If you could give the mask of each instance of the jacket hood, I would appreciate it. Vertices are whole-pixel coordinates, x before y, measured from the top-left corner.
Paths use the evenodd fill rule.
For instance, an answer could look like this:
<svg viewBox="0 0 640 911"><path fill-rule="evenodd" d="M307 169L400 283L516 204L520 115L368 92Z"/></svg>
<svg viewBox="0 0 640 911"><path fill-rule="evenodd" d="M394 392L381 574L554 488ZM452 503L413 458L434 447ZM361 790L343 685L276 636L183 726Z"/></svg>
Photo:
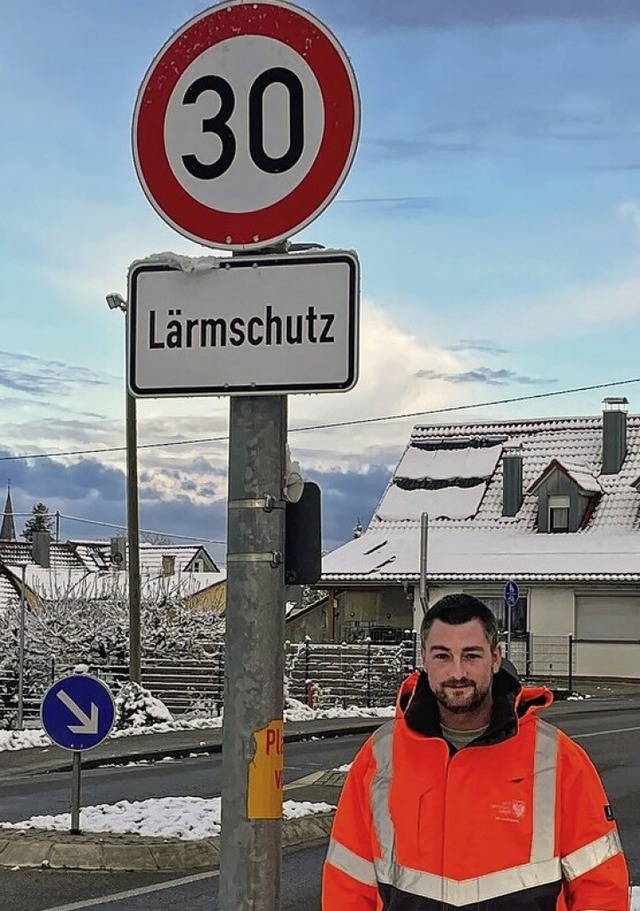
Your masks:
<svg viewBox="0 0 640 911"><path fill-rule="evenodd" d="M487 731L474 744L489 744L498 742L516 734L519 723L535 715L539 709L544 709L553 702L553 693L545 687L522 686L520 682L512 673L501 667L494 677L492 691L493 705L491 722ZM427 675L424 671L417 670L404 680L399 689L395 712L396 718L404 718L408 726L419 733L429 736L442 736L439 718L438 704L429 686Z"/></svg>

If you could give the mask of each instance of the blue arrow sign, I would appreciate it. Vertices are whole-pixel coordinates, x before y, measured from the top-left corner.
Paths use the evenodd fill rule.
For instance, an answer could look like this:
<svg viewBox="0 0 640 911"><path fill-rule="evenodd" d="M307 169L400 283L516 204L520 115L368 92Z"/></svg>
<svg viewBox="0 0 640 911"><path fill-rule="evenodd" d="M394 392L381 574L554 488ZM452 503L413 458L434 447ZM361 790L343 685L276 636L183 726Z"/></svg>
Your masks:
<svg viewBox="0 0 640 911"><path fill-rule="evenodd" d="M112 694L108 687L98 678L84 674L73 674L55 682L44 695L41 705L40 714L43 727L52 741L62 748L71 751L82 751L94 748L107 737L113 726L115 714L115 707Z"/></svg>
<svg viewBox="0 0 640 911"><path fill-rule="evenodd" d="M515 606L519 600L519 589L517 584L513 581L508 581L505 586L504 591L504 599L507 606L511 608Z"/></svg>

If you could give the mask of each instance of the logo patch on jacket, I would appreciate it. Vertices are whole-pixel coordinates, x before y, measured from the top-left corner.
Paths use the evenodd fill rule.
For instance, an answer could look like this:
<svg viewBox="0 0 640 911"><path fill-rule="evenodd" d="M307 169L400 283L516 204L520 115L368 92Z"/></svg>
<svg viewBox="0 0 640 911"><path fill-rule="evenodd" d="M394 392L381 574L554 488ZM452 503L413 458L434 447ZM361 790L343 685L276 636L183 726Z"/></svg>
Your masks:
<svg viewBox="0 0 640 911"><path fill-rule="evenodd" d="M605 813L605 816L608 821L614 821L615 817L611 806L609 805L605 805L604 809Z"/></svg>
<svg viewBox="0 0 640 911"><path fill-rule="evenodd" d="M524 818L526 811L526 803L522 800L515 799L511 800L505 800L498 804L492 804L491 809L495 811L495 815L496 820L504 822L519 822Z"/></svg>

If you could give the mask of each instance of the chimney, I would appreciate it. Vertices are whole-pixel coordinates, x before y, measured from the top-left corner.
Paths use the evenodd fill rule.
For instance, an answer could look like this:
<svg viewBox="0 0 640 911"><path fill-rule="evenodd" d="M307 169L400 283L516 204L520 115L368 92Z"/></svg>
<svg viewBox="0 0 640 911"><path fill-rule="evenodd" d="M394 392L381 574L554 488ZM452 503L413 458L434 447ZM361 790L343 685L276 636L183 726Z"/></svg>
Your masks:
<svg viewBox="0 0 640 911"><path fill-rule="evenodd" d="M48 531L33 531L31 546L33 559L35 563L44 568L50 568L50 547L51 537Z"/></svg>
<svg viewBox="0 0 640 911"><path fill-rule="evenodd" d="M518 512L523 502L523 459L521 450L512 450L504 453L502 461L503 465L503 506L502 515L506 517L514 517Z"/></svg>
<svg viewBox="0 0 640 911"><path fill-rule="evenodd" d="M602 475L616 474L620 471L626 455L627 406L629 400L625 397L608 397L603 400L604 407L603 412L602 461Z"/></svg>
<svg viewBox="0 0 640 911"><path fill-rule="evenodd" d="M127 540L124 536L115 536L110 538L110 561L112 566L118 570L126 570Z"/></svg>

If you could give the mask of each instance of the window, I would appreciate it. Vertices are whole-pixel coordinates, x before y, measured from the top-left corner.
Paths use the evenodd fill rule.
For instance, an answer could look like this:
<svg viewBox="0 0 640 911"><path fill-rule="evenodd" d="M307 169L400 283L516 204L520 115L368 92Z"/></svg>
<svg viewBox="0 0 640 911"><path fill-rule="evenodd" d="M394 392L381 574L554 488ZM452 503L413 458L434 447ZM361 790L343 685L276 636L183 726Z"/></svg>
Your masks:
<svg viewBox="0 0 640 911"><path fill-rule="evenodd" d="M525 638L527 631L527 595L519 598L518 603L511 608L511 632L512 638ZM507 628L507 620L506 605L503 596L491 597L473 592L468 592L483 601L490 608L496 617L500 634L505 635Z"/></svg>
<svg viewBox="0 0 640 911"><path fill-rule="evenodd" d="M166 576L175 574L175 555L162 555L162 575Z"/></svg>
<svg viewBox="0 0 640 911"><path fill-rule="evenodd" d="M570 498L563 496L553 496L548 499L549 521L549 532L569 532L570 503Z"/></svg>

